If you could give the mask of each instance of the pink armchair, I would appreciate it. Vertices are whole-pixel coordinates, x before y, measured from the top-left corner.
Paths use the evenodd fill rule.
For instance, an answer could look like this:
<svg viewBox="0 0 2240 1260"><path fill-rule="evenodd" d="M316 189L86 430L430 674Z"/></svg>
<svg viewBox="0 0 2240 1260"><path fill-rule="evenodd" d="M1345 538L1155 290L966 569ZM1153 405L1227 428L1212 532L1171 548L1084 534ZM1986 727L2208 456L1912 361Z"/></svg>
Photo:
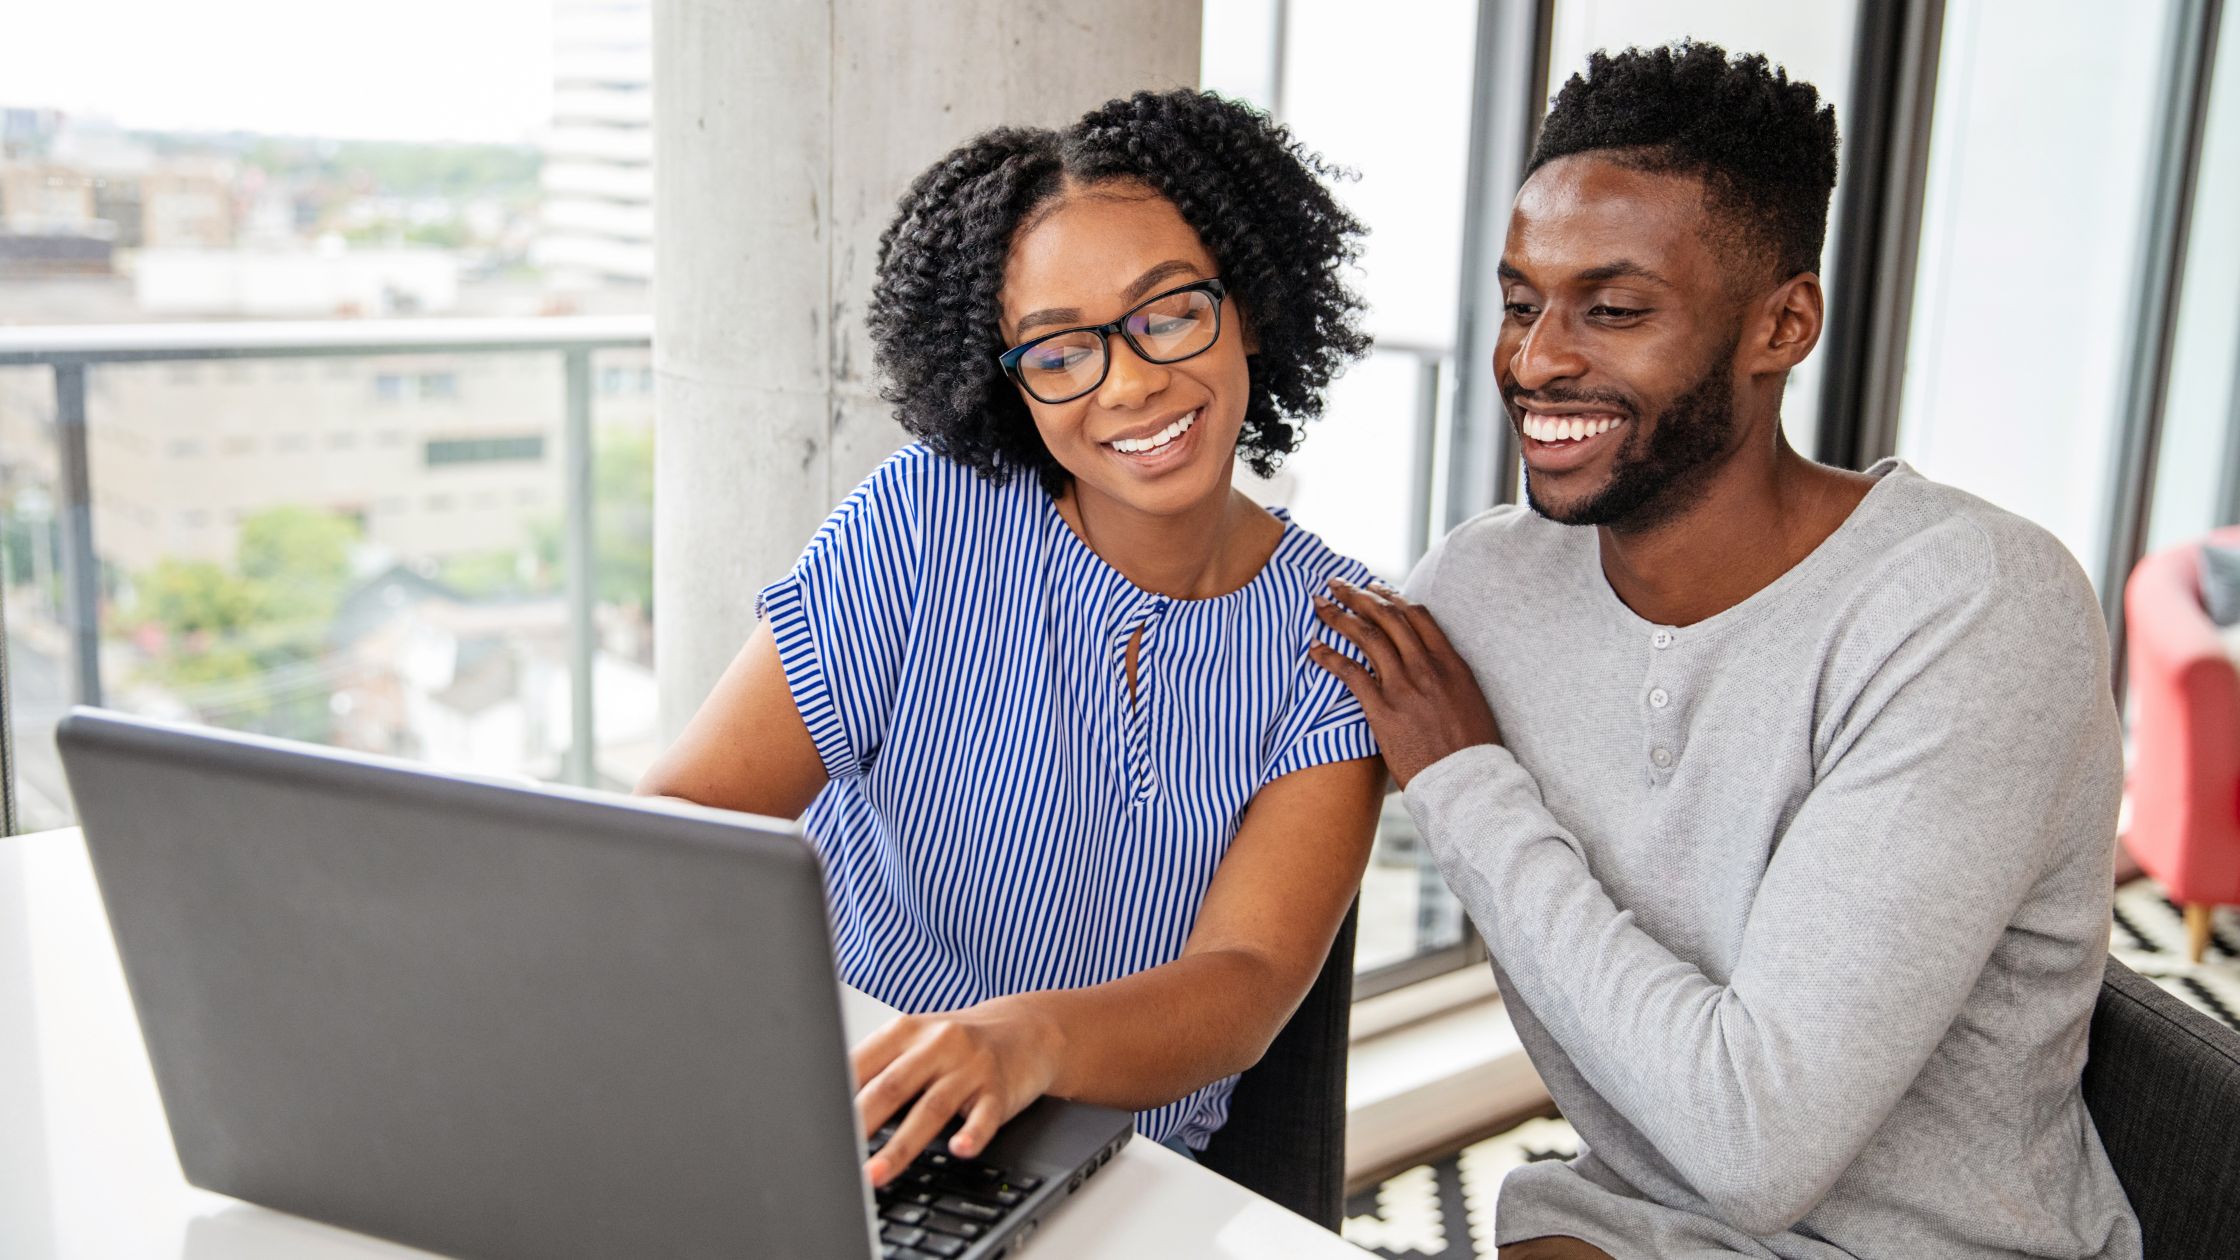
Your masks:
<svg viewBox="0 0 2240 1260"><path fill-rule="evenodd" d="M2199 963L2209 940L2211 906L2240 903L2240 674L2204 609L2199 588L2201 540L2149 555L2136 566L2126 586L2125 603L2135 759L2130 782L2132 817L2125 844L2134 859L2184 907L2190 959ZM2216 532L2208 541L2240 545L2240 527Z"/></svg>

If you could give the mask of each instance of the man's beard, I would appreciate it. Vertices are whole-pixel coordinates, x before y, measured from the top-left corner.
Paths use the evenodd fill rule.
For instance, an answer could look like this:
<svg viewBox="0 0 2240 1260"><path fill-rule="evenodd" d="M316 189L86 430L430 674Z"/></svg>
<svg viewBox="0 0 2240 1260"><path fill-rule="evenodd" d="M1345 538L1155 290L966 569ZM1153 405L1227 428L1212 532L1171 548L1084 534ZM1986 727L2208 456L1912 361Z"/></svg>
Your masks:
<svg viewBox="0 0 2240 1260"><path fill-rule="evenodd" d="M1586 393L1531 391L1535 401L1616 404L1635 422L1613 459L1607 484L1584 501L1559 509L1536 494L1528 467L1526 474L1527 502L1539 514L1561 524L1605 526L1619 532L1639 532L1676 518L1699 499L1712 471L1725 461L1735 427L1731 365L1739 336L1712 357L1699 380L1658 414L1652 430L1644 437L1636 416L1618 399ZM1506 391L1511 400L1524 391Z"/></svg>

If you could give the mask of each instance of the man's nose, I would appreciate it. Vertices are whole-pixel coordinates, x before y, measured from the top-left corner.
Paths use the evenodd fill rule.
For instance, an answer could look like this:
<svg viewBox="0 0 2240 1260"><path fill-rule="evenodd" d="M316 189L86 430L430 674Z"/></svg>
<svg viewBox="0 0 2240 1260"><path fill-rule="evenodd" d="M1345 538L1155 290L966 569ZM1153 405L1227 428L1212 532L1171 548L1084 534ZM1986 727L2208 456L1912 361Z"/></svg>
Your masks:
<svg viewBox="0 0 2240 1260"><path fill-rule="evenodd" d="M1544 314L1524 329L1510 354L1508 369L1518 388L1528 391L1539 389L1552 382L1580 377L1586 374L1587 363L1563 320Z"/></svg>

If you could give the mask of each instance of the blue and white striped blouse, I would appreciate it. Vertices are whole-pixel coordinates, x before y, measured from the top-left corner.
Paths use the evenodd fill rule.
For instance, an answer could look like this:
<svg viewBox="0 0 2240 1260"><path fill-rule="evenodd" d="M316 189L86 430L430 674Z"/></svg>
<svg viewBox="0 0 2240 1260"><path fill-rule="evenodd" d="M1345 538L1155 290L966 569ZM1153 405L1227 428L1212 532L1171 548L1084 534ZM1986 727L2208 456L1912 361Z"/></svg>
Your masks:
<svg viewBox="0 0 2240 1260"><path fill-rule="evenodd" d="M1313 617L1309 597L1333 576L1364 584L1371 575L1288 520L1274 556L1243 589L1207 600L1174 599L1138 589L1079 540L1031 475L998 486L917 444L887 460L827 519L792 572L761 593L791 690L830 777L803 820L826 869L840 972L847 982L906 1012L946 1011L1014 992L1096 985L1179 958L1210 880L1257 789L1294 770L1376 754L1368 723L1351 695L1305 653L1310 640L1353 651ZM1202 1148L1225 1119L1233 1077L1137 1117L1141 1133ZM1137 693L1130 701L1125 646L1140 628Z"/></svg>

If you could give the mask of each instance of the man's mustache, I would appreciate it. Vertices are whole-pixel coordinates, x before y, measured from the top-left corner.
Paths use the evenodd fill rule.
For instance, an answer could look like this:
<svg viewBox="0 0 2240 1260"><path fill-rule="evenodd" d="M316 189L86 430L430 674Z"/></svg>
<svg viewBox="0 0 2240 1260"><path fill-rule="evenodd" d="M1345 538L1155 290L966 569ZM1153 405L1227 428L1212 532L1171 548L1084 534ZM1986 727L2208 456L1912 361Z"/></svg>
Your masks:
<svg viewBox="0 0 2240 1260"><path fill-rule="evenodd" d="M1502 397L1511 410L1527 404L1537 404L1547 406L1568 406L1589 405L1609 408L1631 418L1637 418L1637 410L1628 399L1608 392L1548 389L1528 391L1512 387L1502 391Z"/></svg>

